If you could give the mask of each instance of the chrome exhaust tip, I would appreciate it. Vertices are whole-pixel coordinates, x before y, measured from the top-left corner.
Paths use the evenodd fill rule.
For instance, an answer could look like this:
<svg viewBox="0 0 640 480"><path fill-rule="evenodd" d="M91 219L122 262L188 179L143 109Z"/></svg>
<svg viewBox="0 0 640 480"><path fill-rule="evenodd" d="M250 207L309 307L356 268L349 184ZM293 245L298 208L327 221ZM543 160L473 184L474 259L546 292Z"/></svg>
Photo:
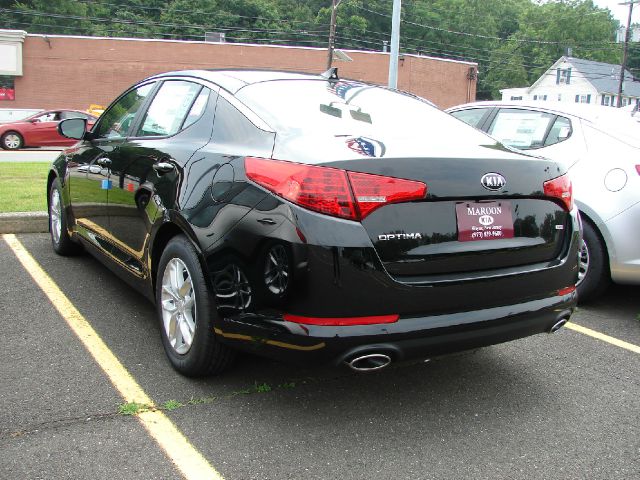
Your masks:
<svg viewBox="0 0 640 480"><path fill-rule="evenodd" d="M569 318L562 318L550 328L548 333L555 333L559 331L562 327L564 327L569 320Z"/></svg>
<svg viewBox="0 0 640 480"><path fill-rule="evenodd" d="M387 355L379 353L374 353L355 357L349 361L345 361L345 364L349 366L352 370L359 372L370 372L382 369L388 366L391 362L391 358Z"/></svg>

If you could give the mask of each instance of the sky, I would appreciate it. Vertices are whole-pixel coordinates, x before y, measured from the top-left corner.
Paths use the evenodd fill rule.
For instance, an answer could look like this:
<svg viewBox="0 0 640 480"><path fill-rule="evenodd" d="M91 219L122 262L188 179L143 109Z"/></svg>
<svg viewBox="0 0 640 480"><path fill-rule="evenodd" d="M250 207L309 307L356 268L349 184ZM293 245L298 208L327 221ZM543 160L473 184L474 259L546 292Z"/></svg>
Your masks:
<svg viewBox="0 0 640 480"><path fill-rule="evenodd" d="M612 12L614 17L620 21L621 25L626 26L628 18L629 5L618 5L627 0L594 0L595 5L602 8L609 8ZM640 3L634 4L633 10L632 23L640 23Z"/></svg>

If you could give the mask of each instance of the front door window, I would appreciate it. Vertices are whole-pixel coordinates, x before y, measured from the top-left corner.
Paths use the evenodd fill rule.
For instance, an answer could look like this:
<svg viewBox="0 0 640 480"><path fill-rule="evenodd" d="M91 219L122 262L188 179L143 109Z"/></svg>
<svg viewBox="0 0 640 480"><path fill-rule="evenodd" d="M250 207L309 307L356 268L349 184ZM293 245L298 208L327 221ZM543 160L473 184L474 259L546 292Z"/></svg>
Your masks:
<svg viewBox="0 0 640 480"><path fill-rule="evenodd" d="M150 83L132 90L123 96L102 115L94 133L94 138L101 139L109 139L122 138L126 137L133 124L136 114L142 105L147 96L151 91L153 87L154 83Z"/></svg>

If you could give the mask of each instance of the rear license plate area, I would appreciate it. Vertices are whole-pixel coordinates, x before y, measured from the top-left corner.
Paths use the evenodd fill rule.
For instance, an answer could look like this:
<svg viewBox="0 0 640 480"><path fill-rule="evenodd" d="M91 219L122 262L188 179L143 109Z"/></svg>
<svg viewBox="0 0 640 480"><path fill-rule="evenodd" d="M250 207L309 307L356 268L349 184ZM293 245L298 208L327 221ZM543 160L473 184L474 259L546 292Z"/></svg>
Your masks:
<svg viewBox="0 0 640 480"><path fill-rule="evenodd" d="M514 234L513 222L511 210L511 203L508 201L500 201L498 202L461 202L456 204L456 211L458 234L458 241L463 242L485 240L495 240L513 238Z"/></svg>

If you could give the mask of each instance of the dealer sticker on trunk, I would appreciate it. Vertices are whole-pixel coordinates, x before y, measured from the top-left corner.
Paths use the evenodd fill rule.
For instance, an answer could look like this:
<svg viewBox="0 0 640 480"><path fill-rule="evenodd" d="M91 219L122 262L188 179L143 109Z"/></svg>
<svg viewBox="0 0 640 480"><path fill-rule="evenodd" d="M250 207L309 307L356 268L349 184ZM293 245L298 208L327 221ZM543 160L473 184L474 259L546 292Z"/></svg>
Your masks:
<svg viewBox="0 0 640 480"><path fill-rule="evenodd" d="M465 202L456 204L456 212L458 228L458 241L492 240L509 238L513 238L514 234L510 202L504 201L499 202Z"/></svg>

